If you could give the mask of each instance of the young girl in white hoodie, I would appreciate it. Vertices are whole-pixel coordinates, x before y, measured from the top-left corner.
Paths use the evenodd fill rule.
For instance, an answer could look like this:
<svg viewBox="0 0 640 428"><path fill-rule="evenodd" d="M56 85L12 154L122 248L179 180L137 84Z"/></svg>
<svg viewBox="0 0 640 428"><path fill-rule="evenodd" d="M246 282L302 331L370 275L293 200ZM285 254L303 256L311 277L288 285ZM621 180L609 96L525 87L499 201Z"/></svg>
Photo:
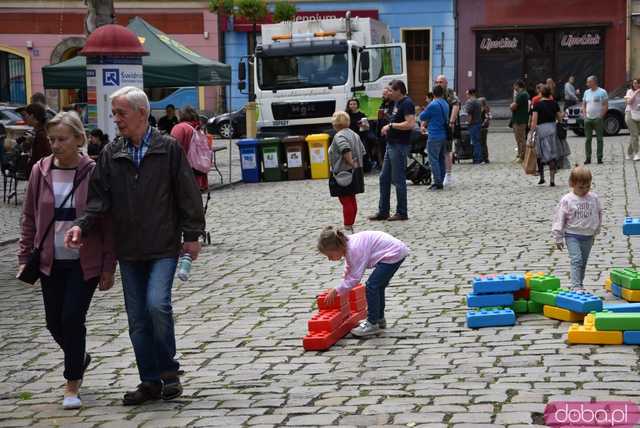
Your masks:
<svg viewBox="0 0 640 428"><path fill-rule="evenodd" d="M589 169L584 166L575 166L570 173L569 182L572 192L564 195L557 206L552 226L552 235L559 250L563 250L565 242L571 261L571 288L575 290L584 290L583 284L587 262L594 240L594 236L599 233L602 222L602 207L597 195L590 191L592 182L592 175Z"/></svg>

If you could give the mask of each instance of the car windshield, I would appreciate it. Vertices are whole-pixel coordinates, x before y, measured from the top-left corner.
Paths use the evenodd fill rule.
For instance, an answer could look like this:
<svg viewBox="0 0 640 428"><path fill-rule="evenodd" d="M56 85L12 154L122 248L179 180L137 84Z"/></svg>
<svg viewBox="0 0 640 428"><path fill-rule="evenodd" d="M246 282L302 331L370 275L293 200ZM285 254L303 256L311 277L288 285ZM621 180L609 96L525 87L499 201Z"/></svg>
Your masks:
<svg viewBox="0 0 640 428"><path fill-rule="evenodd" d="M345 85L348 75L347 53L331 53L328 54L262 57L258 59L258 84L261 90L271 90L334 86Z"/></svg>

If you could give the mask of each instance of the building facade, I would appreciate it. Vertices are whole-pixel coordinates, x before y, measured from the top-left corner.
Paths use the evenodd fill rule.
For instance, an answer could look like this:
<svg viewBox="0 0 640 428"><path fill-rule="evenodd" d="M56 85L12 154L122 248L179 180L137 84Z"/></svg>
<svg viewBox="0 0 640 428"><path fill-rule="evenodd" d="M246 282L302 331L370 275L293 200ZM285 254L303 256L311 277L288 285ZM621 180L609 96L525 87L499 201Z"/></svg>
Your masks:
<svg viewBox="0 0 640 428"><path fill-rule="evenodd" d="M596 1L586 0L537 0L533 2L524 0L457 0L458 28L457 70L458 92L463 93L470 88L476 88L480 94L490 100L510 101L512 96L512 83L518 79L524 79L530 91L539 83L550 77L558 84L556 96L562 96L561 89L570 75L576 76L577 87L584 88L587 76L596 75L605 89L611 91L625 84L627 77L627 0Z"/></svg>
<svg viewBox="0 0 640 428"><path fill-rule="evenodd" d="M378 19L389 27L394 41L407 43L407 64L409 93L416 103L422 105L426 94L432 86L436 75L445 74L453 84L454 78L454 53L455 39L453 5L453 0L402 0L368 1L321 1L299 0L294 2L299 10L295 20L337 18L344 17L347 11L351 11L353 17L366 17ZM252 27L250 23L237 20L233 22L223 22L221 26L224 49L224 62L232 66L234 82L229 89L232 108L237 109L243 106L248 100L246 92L240 92L237 87L237 72L238 64L249 52ZM269 16L264 22L271 22Z"/></svg>
<svg viewBox="0 0 640 428"><path fill-rule="evenodd" d="M84 45L87 8L83 1L58 0L50 1L9 1L0 3L0 102L26 103L33 92L43 92L42 66L58 63L76 56ZM126 26L132 17L139 16L174 39L207 58L219 60L220 47L218 43L218 21L216 15L208 11L208 1L128 1L115 1L116 23ZM73 102L83 101L83 93L71 90L46 90L49 105L59 108ZM199 88L199 108L208 111L219 111L223 108L219 104L221 88ZM169 91L152 91L152 95L162 96Z"/></svg>

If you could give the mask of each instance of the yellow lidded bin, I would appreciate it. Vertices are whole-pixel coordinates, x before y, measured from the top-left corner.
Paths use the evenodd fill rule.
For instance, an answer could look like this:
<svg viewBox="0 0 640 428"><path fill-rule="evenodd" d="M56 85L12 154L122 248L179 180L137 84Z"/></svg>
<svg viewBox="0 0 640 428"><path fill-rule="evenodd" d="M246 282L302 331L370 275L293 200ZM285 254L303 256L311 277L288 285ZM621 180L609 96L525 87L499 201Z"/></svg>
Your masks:
<svg viewBox="0 0 640 428"><path fill-rule="evenodd" d="M330 135L328 134L311 134L306 137L306 141L308 145L309 149L311 172L311 179L324 179L329 178L329 169L328 150Z"/></svg>

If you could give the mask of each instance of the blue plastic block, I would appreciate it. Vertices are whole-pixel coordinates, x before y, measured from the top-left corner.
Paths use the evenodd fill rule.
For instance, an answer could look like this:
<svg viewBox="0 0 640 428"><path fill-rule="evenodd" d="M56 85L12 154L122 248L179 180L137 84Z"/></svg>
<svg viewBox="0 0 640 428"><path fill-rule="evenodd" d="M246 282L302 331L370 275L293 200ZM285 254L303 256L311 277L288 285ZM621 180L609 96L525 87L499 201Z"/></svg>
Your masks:
<svg viewBox="0 0 640 428"><path fill-rule="evenodd" d="M517 291L525 287L525 282L524 275L497 275L494 277L475 277L472 282L473 294L504 293Z"/></svg>
<svg viewBox="0 0 640 428"><path fill-rule="evenodd" d="M623 334L623 342L624 344L633 345L639 345L640 343L640 331L624 331Z"/></svg>
<svg viewBox="0 0 640 428"><path fill-rule="evenodd" d="M472 309L467 312L467 326L470 328L493 327L502 326L511 326L515 324L516 319L515 314L512 309L474 310Z"/></svg>
<svg viewBox="0 0 640 428"><path fill-rule="evenodd" d="M634 218L628 217L624 219L623 228L623 234L626 235L640 235L640 218Z"/></svg>
<svg viewBox="0 0 640 428"><path fill-rule="evenodd" d="M614 283L612 283L611 286L611 292L615 297L622 298L622 287Z"/></svg>
<svg viewBox="0 0 640 428"><path fill-rule="evenodd" d="M590 293L579 293L568 291L570 292L561 292L557 294L556 301L556 306L562 308L567 309L574 312L581 313L598 312L602 311L603 305L602 299Z"/></svg>
<svg viewBox="0 0 640 428"><path fill-rule="evenodd" d="M608 304L604 303L603 306L603 310L616 313L625 313L640 312L640 303L634 303L612 304Z"/></svg>
<svg viewBox="0 0 640 428"><path fill-rule="evenodd" d="M486 307L505 306L509 306L513 304L514 300L512 293L498 294L479 294L469 293L467 296L467 305L470 307Z"/></svg>

